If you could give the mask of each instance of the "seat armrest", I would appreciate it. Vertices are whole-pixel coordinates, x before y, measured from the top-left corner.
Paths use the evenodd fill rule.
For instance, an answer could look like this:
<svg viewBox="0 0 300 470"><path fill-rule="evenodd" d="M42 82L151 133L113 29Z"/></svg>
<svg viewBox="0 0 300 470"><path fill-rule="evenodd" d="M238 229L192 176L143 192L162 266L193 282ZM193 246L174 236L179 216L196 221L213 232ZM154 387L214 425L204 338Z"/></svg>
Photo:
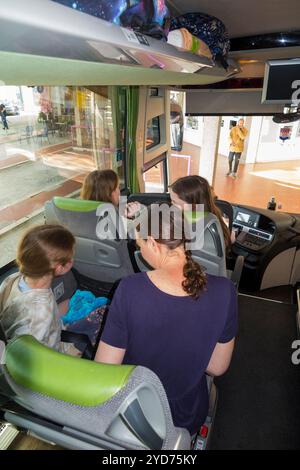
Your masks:
<svg viewBox="0 0 300 470"><path fill-rule="evenodd" d="M240 255L236 258L236 260L235 265L231 275L231 279L232 281L236 286L238 288L242 272L244 264L244 260L245 260L244 256Z"/></svg>
<svg viewBox="0 0 300 470"><path fill-rule="evenodd" d="M66 330L62 330L61 335L61 341L64 342L69 343L73 343L76 347L76 344L78 344L83 352L82 354L82 358L93 360L95 353L95 349L92 345L88 336L87 335L75 332L68 331Z"/></svg>

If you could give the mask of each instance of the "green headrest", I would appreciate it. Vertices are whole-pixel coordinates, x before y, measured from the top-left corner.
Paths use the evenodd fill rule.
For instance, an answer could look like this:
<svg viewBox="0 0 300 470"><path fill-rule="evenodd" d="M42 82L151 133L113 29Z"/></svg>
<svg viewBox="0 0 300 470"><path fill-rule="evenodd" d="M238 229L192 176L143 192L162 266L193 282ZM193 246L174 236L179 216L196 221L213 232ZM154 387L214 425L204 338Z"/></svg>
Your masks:
<svg viewBox="0 0 300 470"><path fill-rule="evenodd" d="M63 210L81 212L90 212L95 211L98 207L99 206L103 204L103 202L87 200L69 198L65 197L59 197L57 196L53 198L54 205L58 208Z"/></svg>
<svg viewBox="0 0 300 470"><path fill-rule="evenodd" d="M45 346L36 340L33 336L24 335L15 338L6 348L6 367L9 374L17 384L38 393L73 404L83 406L96 406L105 402L114 396L119 390L125 386L135 366L102 364L61 353Z"/></svg>
<svg viewBox="0 0 300 470"><path fill-rule="evenodd" d="M184 215L187 221L191 223L191 222L195 222L201 219L205 217L210 213L206 211L204 212L188 211L184 211Z"/></svg>

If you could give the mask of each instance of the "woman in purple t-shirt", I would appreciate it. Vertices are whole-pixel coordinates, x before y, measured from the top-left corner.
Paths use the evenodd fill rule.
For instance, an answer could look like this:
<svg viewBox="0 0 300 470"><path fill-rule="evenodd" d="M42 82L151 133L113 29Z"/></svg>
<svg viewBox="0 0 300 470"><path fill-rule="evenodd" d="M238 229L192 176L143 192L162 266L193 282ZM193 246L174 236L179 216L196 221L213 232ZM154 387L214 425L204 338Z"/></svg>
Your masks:
<svg viewBox="0 0 300 470"><path fill-rule="evenodd" d="M95 360L103 363L143 365L156 373L162 382L167 394L175 426L187 428L191 434L195 433L205 420L208 410L208 396L205 373L213 375L221 375L227 370L231 359L237 327L237 297L234 285L228 279L204 274L199 265L191 258L191 252L185 250L186 241L184 235L179 237L178 224L183 228L183 216L179 209L172 217L159 217L159 234L151 233L151 217L161 209L156 205L149 210L147 218L148 226L147 230L148 236L139 234L138 242L143 258L155 269L146 273L135 274L122 280L114 296Z"/></svg>

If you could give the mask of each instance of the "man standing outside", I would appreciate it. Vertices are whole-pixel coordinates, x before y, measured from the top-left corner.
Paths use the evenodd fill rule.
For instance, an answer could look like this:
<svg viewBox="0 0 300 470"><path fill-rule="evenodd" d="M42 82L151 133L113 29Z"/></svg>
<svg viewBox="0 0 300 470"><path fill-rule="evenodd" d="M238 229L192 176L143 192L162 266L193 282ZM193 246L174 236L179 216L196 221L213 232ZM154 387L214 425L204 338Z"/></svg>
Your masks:
<svg viewBox="0 0 300 470"><path fill-rule="evenodd" d="M238 120L238 124L231 129L229 141L230 141L229 166L229 170L226 176L231 176L235 179L237 176L237 172L241 155L244 149L244 142L249 131L244 127L244 119L242 118Z"/></svg>
<svg viewBox="0 0 300 470"><path fill-rule="evenodd" d="M6 109L4 104L1 104L0 107L0 115L2 122L3 126L3 130L8 130L7 115Z"/></svg>

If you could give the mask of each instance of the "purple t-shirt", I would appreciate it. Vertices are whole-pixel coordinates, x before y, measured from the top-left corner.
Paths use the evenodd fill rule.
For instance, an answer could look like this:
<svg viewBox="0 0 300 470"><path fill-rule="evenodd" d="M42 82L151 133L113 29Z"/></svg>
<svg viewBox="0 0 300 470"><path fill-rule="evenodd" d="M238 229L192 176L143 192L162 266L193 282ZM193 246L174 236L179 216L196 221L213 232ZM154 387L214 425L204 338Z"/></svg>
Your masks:
<svg viewBox="0 0 300 470"><path fill-rule="evenodd" d="M175 426L186 428L193 434L197 431L206 418L208 410L208 396L205 372L216 344L229 342L237 334L237 297L235 288L232 282L225 278L207 275L207 286L196 301L188 296L183 297L171 295L163 292L154 285L146 273L138 273L123 279L116 290L109 312L101 340L114 347L127 349L122 363L145 366L157 374L164 386L169 402Z"/></svg>

